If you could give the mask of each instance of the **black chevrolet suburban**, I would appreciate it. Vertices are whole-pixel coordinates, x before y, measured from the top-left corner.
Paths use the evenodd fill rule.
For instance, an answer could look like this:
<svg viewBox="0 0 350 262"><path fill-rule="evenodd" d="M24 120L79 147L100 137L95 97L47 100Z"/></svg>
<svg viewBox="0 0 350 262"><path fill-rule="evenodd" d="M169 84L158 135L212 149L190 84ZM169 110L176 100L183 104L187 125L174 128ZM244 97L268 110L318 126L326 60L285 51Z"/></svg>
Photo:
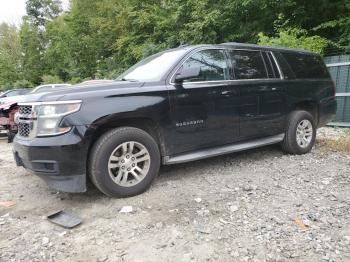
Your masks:
<svg viewBox="0 0 350 262"><path fill-rule="evenodd" d="M301 50L275 48L233 43L216 45L183 46L150 56L129 69L113 82L86 86L80 86L53 93L32 95L29 102L20 104L18 119L19 131L14 141L13 151L17 165L32 171L46 181L48 185L58 190L68 192L85 192L87 176L99 190L112 197L125 197L139 194L147 190L158 173L160 165L176 164L278 143L285 152L291 154L304 154L310 151L315 142L316 129L330 121L336 112L335 86L320 56Z"/></svg>

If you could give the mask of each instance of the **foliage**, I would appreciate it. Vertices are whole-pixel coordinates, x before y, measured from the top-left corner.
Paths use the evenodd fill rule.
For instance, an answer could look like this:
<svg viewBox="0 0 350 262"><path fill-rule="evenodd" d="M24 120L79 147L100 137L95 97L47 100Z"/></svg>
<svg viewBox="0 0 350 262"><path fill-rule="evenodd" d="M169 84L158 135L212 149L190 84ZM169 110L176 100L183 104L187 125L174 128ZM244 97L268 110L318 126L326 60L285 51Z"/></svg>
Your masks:
<svg viewBox="0 0 350 262"><path fill-rule="evenodd" d="M59 15L62 11L62 5L61 0L28 0L26 4L26 8L27 14L30 19L32 24L38 27L43 27L47 21L51 21L52 20Z"/></svg>
<svg viewBox="0 0 350 262"><path fill-rule="evenodd" d="M350 128L346 128L345 131L344 131L347 136L350 136Z"/></svg>
<svg viewBox="0 0 350 262"><path fill-rule="evenodd" d="M292 29L281 29L276 37L269 37L262 33L258 34L259 38L258 43L262 45L281 47L298 48L308 50L319 54L323 54L324 50L330 43L330 41L322 37L318 36L308 36L307 31L301 29L296 28Z"/></svg>
<svg viewBox="0 0 350 262"><path fill-rule="evenodd" d="M13 82L17 81L21 76L17 73L21 71L22 64L21 63L21 46L20 42L19 33L17 29L14 25L9 25L4 23L0 25L0 86L4 86L9 87Z"/></svg>
<svg viewBox="0 0 350 262"><path fill-rule="evenodd" d="M168 48L173 48L183 44L218 43L235 41L304 48L321 54L329 46L348 47L350 42L350 0L192 0L150 0L146 1L136 0L71 0L71 5L68 11L62 13L61 0L27 0L27 15L24 19L20 29L10 26L8 33L4 34L0 25L0 86L9 86L18 80L25 79L36 85L42 83L45 75L54 76L65 82L77 82L83 79L106 78L114 78L127 68L146 56ZM3 43L13 43L8 45Z"/></svg>
<svg viewBox="0 0 350 262"><path fill-rule="evenodd" d="M42 77L42 84L54 84L63 83L63 82L60 78L59 76L55 75L45 75L43 76Z"/></svg>
<svg viewBox="0 0 350 262"><path fill-rule="evenodd" d="M41 76L43 68L41 53L41 44L38 37L38 28L30 23L28 19L24 19L20 34L21 43L23 56L22 59L23 68L22 75L23 73L23 78L34 84L38 84L41 80Z"/></svg>
<svg viewBox="0 0 350 262"><path fill-rule="evenodd" d="M33 84L27 80L20 80L16 81L13 85L15 88L33 88Z"/></svg>

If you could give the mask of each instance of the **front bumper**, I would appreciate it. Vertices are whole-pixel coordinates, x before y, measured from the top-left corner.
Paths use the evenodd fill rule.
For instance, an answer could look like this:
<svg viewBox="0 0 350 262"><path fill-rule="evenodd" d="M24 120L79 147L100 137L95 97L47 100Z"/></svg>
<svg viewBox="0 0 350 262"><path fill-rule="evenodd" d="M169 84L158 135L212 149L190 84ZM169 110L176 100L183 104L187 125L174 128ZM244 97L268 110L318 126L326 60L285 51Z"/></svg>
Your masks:
<svg viewBox="0 0 350 262"><path fill-rule="evenodd" d="M36 138L31 140L25 140L16 136L13 146L13 153L17 166L21 166L43 179L48 185L50 187L59 191L76 193L77 192L86 192L86 162L89 144L88 139L83 136L87 127L79 126L80 127L75 127L68 133L60 136L40 138Z"/></svg>

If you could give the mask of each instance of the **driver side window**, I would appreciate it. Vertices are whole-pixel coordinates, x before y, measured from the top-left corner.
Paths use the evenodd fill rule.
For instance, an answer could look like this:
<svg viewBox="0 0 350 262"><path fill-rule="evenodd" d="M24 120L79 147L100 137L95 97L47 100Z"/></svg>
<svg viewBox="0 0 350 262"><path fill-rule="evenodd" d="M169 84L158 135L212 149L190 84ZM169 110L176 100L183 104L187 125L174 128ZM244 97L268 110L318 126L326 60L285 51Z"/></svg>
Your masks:
<svg viewBox="0 0 350 262"><path fill-rule="evenodd" d="M200 73L197 77L185 80L184 82L191 82L214 81L230 80L229 71L226 60L225 55L223 50L218 50L212 49L214 50L206 50L200 51L194 54L186 60L182 67L182 71L189 69L198 68L200 69Z"/></svg>

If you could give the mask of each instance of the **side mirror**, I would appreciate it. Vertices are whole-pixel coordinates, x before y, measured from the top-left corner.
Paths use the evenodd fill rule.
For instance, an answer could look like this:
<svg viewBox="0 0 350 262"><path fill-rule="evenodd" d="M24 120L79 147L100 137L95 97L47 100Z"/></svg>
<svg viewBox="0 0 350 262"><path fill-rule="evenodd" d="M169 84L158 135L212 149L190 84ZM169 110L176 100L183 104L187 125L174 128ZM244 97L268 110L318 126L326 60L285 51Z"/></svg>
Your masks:
<svg viewBox="0 0 350 262"><path fill-rule="evenodd" d="M175 83L181 83L186 80L198 77L200 76L200 67L197 67L193 68L187 68L185 69L183 68L176 74L175 79Z"/></svg>

